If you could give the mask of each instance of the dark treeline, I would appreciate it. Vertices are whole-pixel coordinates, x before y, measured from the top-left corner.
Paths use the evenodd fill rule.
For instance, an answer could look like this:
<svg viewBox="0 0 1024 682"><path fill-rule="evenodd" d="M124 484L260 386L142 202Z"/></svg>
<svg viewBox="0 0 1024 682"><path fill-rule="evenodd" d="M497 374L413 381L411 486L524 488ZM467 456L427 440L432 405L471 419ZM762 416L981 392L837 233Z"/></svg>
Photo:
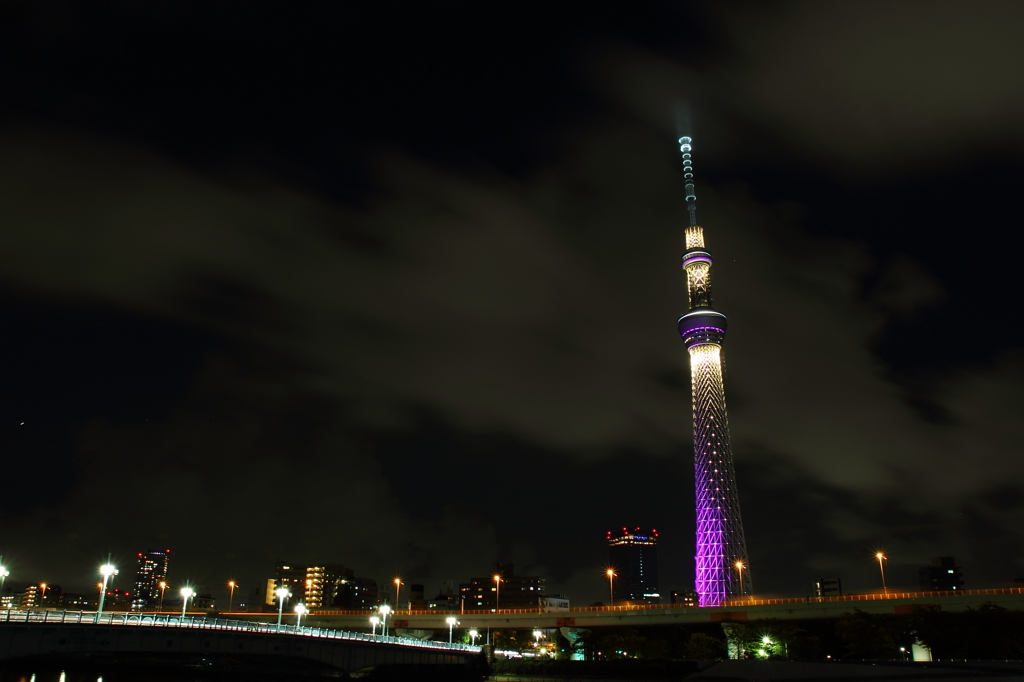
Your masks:
<svg viewBox="0 0 1024 682"><path fill-rule="evenodd" d="M739 647L742 657L798 660L849 659L912 660L912 645L920 643L930 648L934 659L1024 659L1024 613L993 605L985 605L965 612L948 612L926 607L906 615L880 615L854 611L836 619L796 620L792 621L770 620L715 624L634 627L616 626L574 630L571 634L574 643L557 630L552 640L560 659L568 658L572 652L582 653L587 661L643 660L648 661L715 660L727 657L727 643L730 639ZM494 633L499 642L510 644L516 639L515 632ZM542 665L539 661L524 660L520 663L509 662L509 666Z"/></svg>

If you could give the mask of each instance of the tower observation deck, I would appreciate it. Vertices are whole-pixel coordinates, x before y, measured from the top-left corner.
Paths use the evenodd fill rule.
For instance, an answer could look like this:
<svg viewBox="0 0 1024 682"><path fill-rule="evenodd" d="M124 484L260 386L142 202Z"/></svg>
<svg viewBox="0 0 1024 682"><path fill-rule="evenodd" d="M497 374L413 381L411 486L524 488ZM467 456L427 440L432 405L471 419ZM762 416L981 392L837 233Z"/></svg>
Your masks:
<svg viewBox="0 0 1024 682"><path fill-rule="evenodd" d="M752 590L730 441L722 369L722 346L727 326L725 315L712 308L711 283L712 256L705 248L703 229L698 225L692 161L692 139L683 136L679 139L690 224L685 230L685 250L681 264L686 274L689 311L678 318L678 329L690 355L693 420L696 514L695 590L698 594L700 606L717 606Z"/></svg>

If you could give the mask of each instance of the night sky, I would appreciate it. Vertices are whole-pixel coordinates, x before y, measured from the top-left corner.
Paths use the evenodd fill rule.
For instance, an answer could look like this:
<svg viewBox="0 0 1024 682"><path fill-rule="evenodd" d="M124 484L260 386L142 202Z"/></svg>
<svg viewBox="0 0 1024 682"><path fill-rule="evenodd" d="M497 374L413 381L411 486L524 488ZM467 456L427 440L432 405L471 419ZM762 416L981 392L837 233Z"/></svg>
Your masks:
<svg viewBox="0 0 1024 682"><path fill-rule="evenodd" d="M125 579L137 550L172 548L171 579L224 597L231 577L247 592L271 575L274 561L342 563L382 583L398 575L434 594L443 580L465 581L506 560L582 605L607 598L605 531L625 525L659 529L662 591L692 588L694 541L691 424L687 354L674 325L687 303L680 263L686 214L677 136L692 134L700 220L711 252L716 307L729 316L725 386L755 591L802 597L819 577L840 576L848 592L880 588L873 551L887 551L889 586L917 586L917 568L936 556L956 556L968 587L997 587L1024 575L1024 329L1020 303L1024 166L1024 3L899 2L401 3L5 3L0 10L0 476L0 548L15 588L41 580L85 591L109 551Z"/></svg>

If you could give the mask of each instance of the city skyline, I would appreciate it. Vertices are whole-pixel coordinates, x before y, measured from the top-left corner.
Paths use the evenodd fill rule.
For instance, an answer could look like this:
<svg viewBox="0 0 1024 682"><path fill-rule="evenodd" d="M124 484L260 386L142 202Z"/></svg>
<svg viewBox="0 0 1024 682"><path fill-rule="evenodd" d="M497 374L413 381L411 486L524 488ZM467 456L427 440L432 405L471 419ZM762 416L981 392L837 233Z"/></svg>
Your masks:
<svg viewBox="0 0 1024 682"><path fill-rule="evenodd" d="M432 600L432 584L416 584L417 576L395 575L368 578L354 575L354 570L337 563L307 564L277 561L271 570L249 571L262 577L245 586L232 578L215 584L181 580L154 581L159 590L166 590L166 604L181 604L180 589L187 586L206 603L226 599L228 603L255 609L276 604L275 590L280 587L288 588L287 607L302 603L311 609L369 609L375 604L394 604L393 583L400 583L404 592L402 603L414 598L411 590L420 589L419 600ZM620 606L629 603L675 603L675 594L695 593L690 588L661 590L658 566L658 531L623 527L620 533L606 532L607 560L597 572L606 589L605 598L614 594L613 603ZM929 566L920 567L924 559L904 561L903 566L917 565L916 578L910 578L909 570L901 572L895 581L881 581L845 594L880 594L885 590L905 592L965 589L963 572L952 557L928 558ZM494 587L494 578L519 580L515 588L521 592L537 585L543 596L567 600L575 606L588 606L590 602L574 600L572 594L559 594L545 588L545 576L524 577L509 563L498 563L484 576L460 582L473 571L439 581L438 596L459 587L465 595L483 585L485 590ZM82 576L73 579L70 591L51 581L31 579L26 583L21 576L9 574L11 565L0 556L0 575L6 574L0 599L9 598L16 604L31 591L37 600L40 586L53 591L43 593L70 597L78 604L97 599L95 588L101 583L80 583ZM120 562L112 558L107 558L114 571L106 581L108 597L126 598L118 606L123 609L153 611L153 604L140 605L138 589L141 576L152 577L146 569L154 564L149 556L158 556L165 572L171 549L136 553L130 564L135 563L136 572L125 575L135 589L128 591L118 585ZM328 582L334 586L329 600L341 595L336 588L347 583L353 591L344 598L353 605L323 603ZM989 584L973 582L968 589L1003 588L1020 588L1023 579L1005 580ZM784 596L821 596L821 578L813 583ZM744 575L744 595L770 596L750 591ZM881 554L887 565L890 557L876 551L871 557L876 562ZM482 603L494 602L494 593ZM44 575L55 575L56 571L44 570ZM95 568L101 579L103 566ZM838 585L841 578L827 578ZM933 584L925 585L925 574ZM592 604L608 604L607 599Z"/></svg>
<svg viewBox="0 0 1024 682"><path fill-rule="evenodd" d="M0 90L0 313L4 324L0 429L6 485L0 504L0 552L19 583L48 582L82 592L110 552L127 590L136 552L152 546L173 548L172 580L216 590L230 578L250 590L280 558L312 565L337 561L377 580L397 575L431 586L506 561L580 603L606 600L604 530L623 524L658 529L661 593L693 586L690 378L673 325L686 294L676 258L685 251L686 205L675 140L689 134L699 143L701 209L715 263L715 304L731 318L725 370L732 441L752 573L760 594L804 594L814 580L835 575L851 593L877 586L876 551L885 550L887 581L912 587L928 557L954 556L972 587L1024 578L1024 508L1017 406L1024 403L1024 326L1015 314L1020 179L1024 176L1024 96L1015 90L1024 53L1016 34L1024 8L988 1L967 12L954 3L658 3L600 13L582 7L507 7L499 24L480 9L261 5L245 13L213 2L200 10L124 3L115 12L41 1L0 21L7 86ZM985 320L981 343L965 344L963 330Z"/></svg>

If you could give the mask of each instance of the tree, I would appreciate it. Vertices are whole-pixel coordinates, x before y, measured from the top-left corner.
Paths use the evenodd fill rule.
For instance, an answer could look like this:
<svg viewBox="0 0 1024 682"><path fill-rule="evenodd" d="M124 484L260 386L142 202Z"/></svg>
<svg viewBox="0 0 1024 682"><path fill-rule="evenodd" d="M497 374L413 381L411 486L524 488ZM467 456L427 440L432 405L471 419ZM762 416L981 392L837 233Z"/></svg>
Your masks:
<svg viewBox="0 0 1024 682"><path fill-rule="evenodd" d="M696 632L691 634L685 648L685 658L688 660L721 660L725 658L726 654L726 644L723 640L712 637L704 633Z"/></svg>
<svg viewBox="0 0 1024 682"><path fill-rule="evenodd" d="M914 640L907 619L897 619L893 617L866 613L858 610L853 613L844 614L835 624L835 631L847 650L846 657L853 658L880 659L896 659L899 655L899 641L905 646Z"/></svg>

